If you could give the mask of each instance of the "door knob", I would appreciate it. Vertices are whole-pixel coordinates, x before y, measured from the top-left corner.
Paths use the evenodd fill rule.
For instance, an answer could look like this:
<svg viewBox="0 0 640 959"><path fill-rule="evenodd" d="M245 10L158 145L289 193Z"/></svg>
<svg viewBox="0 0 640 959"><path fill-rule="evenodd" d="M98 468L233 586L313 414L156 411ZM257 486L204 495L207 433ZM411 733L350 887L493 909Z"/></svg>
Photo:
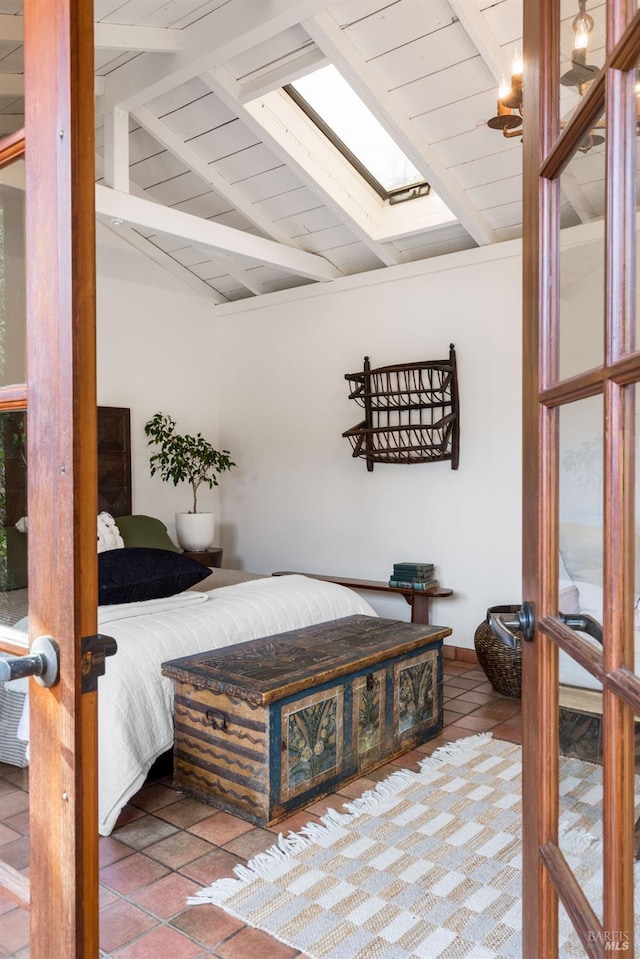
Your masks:
<svg viewBox="0 0 640 959"><path fill-rule="evenodd" d="M525 641L532 641L535 633L535 617L533 605L526 600L517 611L511 614L497 613L489 610L489 624L494 634L508 647L515 648L517 643L516 633L520 633Z"/></svg>
<svg viewBox="0 0 640 959"><path fill-rule="evenodd" d="M40 685L50 688L58 682L59 669L58 648L53 639L47 636L40 636L33 642L28 655L0 658L0 684L32 675Z"/></svg>
<svg viewBox="0 0 640 959"><path fill-rule="evenodd" d="M602 645L603 635L602 625L593 617L587 614L569 614L559 613L559 619L566 625L573 630L584 632L591 636Z"/></svg>

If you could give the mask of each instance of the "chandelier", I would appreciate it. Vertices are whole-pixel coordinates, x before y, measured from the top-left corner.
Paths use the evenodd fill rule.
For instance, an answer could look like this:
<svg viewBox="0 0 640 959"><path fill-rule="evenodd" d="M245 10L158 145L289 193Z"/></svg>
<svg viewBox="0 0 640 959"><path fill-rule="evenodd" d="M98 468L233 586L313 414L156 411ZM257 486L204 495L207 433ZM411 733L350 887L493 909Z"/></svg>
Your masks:
<svg viewBox="0 0 640 959"><path fill-rule="evenodd" d="M491 129L501 130L504 136L508 138L523 135L523 63L517 49L514 56L509 85L503 78L499 88L496 115L486 122ZM579 97L583 97L600 68L587 63L587 52L589 36L594 27L594 20L586 11L586 0L578 0L579 10L571 25L575 36L571 59L571 68L561 76L560 83L564 86L573 87L577 90ZM604 137L594 131L604 129L605 121L601 118L584 138L579 148L581 152L586 153L594 146L604 142Z"/></svg>

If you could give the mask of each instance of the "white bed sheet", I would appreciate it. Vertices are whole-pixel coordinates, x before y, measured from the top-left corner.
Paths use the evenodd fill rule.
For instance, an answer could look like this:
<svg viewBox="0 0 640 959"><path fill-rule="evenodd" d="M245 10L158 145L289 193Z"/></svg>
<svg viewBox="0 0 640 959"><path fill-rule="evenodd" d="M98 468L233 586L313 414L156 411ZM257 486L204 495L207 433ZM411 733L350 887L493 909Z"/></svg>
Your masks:
<svg viewBox="0 0 640 959"><path fill-rule="evenodd" d="M167 611L111 621L103 630L117 641L118 654L106 660L106 672L98 682L99 738L99 830L102 835L110 834L124 805L141 787L153 762L173 744L173 681L161 675L161 664L168 660L354 614L377 615L371 606L356 593L343 587L296 575L261 579L209 591L207 601Z"/></svg>

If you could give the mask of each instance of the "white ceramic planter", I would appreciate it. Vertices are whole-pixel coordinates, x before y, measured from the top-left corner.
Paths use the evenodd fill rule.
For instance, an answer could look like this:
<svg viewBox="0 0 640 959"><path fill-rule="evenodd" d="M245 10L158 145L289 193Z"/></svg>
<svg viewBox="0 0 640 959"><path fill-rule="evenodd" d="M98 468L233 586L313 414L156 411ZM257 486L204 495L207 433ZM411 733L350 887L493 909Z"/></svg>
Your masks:
<svg viewBox="0 0 640 959"><path fill-rule="evenodd" d="M185 550L193 552L206 550L213 542L215 530L215 517L213 513L203 512L205 513L176 513L175 517L176 525L176 534L179 545Z"/></svg>

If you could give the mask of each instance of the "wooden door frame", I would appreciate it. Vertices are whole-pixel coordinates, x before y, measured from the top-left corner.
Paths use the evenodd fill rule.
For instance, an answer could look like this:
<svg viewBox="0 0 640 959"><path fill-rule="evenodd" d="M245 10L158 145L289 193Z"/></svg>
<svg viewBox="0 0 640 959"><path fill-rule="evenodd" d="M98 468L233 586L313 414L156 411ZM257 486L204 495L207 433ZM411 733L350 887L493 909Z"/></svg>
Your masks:
<svg viewBox="0 0 640 959"><path fill-rule="evenodd" d="M95 692L82 693L80 682L92 665L82 649L82 638L94 635L97 629L97 583L96 518L97 514L94 133L93 0L26 0L24 9L26 184L25 200L28 404L29 638L52 636L60 651L60 681L50 689L30 684L30 952L33 959L55 956L96 958L99 949L98 922L97 704ZM24 387L0 389L0 410L24 403ZM16 889L16 899L24 899L24 889Z"/></svg>
<svg viewBox="0 0 640 959"><path fill-rule="evenodd" d="M558 0L542 0L537 4L524 4L525 88L523 286L523 597L535 601L538 626L534 643L523 643L523 796L538 798L523 804L523 959L555 959L558 954L558 898L559 894L590 957L605 955L604 930L630 930L629 947L633 955L633 790L634 772L633 715L640 703L638 683L623 664L633 661L632 605L635 543L634 490L634 451L628 426L635 400L627 386L640 382L640 355L631 353L635 328L635 272L636 200L631 184L635 184L636 135L630 72L640 60L640 15L628 30L633 10L628 0L608 0L606 69L597 78L567 127L559 136L559 31ZM557 830L558 802L558 646L573 655L580 654L580 641L558 622L558 491L559 406L600 394L604 400L604 585L607 598L603 618L605 644L601 665L605 714L603 792L603 862L605 879L602 925L582 895L559 849ZM605 107L608 103L606 239L606 353L603 365L559 383L557 350L559 247L559 177L583 137ZM615 327L614 316L620 318L620 332Z"/></svg>

